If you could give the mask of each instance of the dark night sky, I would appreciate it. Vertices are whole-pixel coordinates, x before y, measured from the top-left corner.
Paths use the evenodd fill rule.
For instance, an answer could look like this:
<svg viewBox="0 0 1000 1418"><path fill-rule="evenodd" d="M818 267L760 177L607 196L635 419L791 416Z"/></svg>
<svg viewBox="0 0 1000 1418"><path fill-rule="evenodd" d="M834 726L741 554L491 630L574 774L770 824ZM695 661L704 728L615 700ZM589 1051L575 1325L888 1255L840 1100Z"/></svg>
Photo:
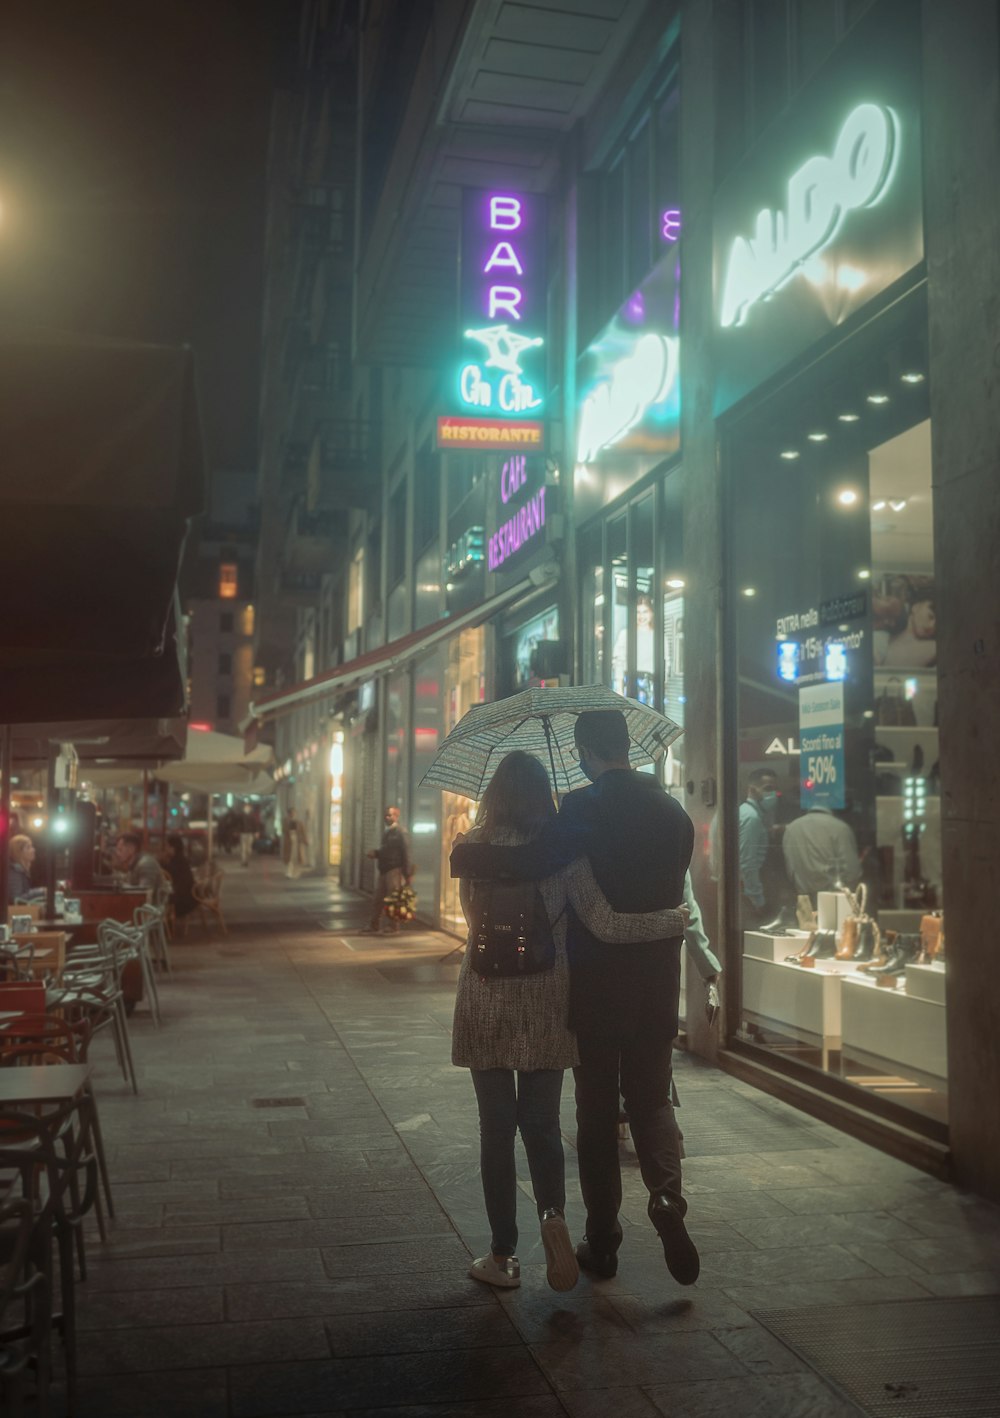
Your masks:
<svg viewBox="0 0 1000 1418"><path fill-rule="evenodd" d="M107 335L192 344L197 352L208 457L213 468L254 468L256 451L256 415L265 161L270 88L281 32L298 9L291 0L0 0L0 318Z"/></svg>

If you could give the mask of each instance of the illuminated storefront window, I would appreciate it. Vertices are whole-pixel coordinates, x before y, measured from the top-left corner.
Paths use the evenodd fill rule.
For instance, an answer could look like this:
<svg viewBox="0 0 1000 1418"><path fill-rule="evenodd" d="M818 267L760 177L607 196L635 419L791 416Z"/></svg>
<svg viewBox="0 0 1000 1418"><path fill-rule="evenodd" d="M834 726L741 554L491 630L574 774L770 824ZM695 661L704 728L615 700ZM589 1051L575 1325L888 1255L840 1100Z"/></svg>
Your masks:
<svg viewBox="0 0 1000 1418"><path fill-rule="evenodd" d="M898 317L896 336L867 356L843 354L832 402L830 369L738 426L739 476L734 480L732 579L740 588L736 634L740 803L737 839L743 948L742 1039L841 1078L881 1104L900 1104L942 1121L947 1109L944 952L946 903L942 891L941 778L944 772L936 728L938 619L935 594L934 527L927 364L919 333L925 316L922 301L913 302L909 320Z"/></svg>
<svg viewBox="0 0 1000 1418"><path fill-rule="evenodd" d="M445 721L443 728L446 737L469 709L485 700L485 655L486 629L480 627L463 631L449 642L444 673ZM450 877L450 853L456 837L468 831L474 823L476 804L462 796L443 791L441 797L440 920L443 927L462 935L465 931L465 921L459 898L458 882Z"/></svg>

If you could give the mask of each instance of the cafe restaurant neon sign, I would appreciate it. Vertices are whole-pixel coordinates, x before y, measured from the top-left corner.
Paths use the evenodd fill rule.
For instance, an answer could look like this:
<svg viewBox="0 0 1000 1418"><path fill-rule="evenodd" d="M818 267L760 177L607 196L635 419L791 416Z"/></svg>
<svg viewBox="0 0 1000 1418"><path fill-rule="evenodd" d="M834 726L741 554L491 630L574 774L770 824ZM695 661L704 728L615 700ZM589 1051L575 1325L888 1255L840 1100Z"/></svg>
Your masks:
<svg viewBox="0 0 1000 1418"><path fill-rule="evenodd" d="M530 464L524 455L516 455L504 461L501 468L499 484L502 520L495 534L489 538L487 546L487 565L491 572L498 570L517 553L544 530L546 519L546 488L544 482L544 464L539 459ZM517 506L510 505L523 495L525 500ZM532 490L532 484L537 478L539 485Z"/></svg>
<svg viewBox="0 0 1000 1418"><path fill-rule="evenodd" d="M528 194L465 189L463 200L461 308L463 351L458 370L456 414L479 415L500 419L540 418L543 408L546 291L544 275L544 199Z"/></svg>
<svg viewBox="0 0 1000 1418"><path fill-rule="evenodd" d="M789 177L784 211L764 209L758 213L752 237L737 236L730 247L722 289L720 324L725 328L744 324L753 306L772 297L822 251L832 244L849 213L875 205L890 186L897 167L899 144L898 120L890 108L869 101L856 106L845 119L830 156L817 155L810 158Z"/></svg>

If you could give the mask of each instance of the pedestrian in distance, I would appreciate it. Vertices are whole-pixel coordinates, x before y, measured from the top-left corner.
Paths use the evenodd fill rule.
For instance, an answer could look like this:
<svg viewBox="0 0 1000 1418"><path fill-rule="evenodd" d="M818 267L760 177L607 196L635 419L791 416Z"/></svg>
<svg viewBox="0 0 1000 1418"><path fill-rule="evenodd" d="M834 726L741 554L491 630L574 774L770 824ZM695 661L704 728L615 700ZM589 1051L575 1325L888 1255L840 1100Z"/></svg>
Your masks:
<svg viewBox="0 0 1000 1418"><path fill-rule="evenodd" d="M377 878L368 933L380 934L381 920L385 910L385 898L400 889L405 884L410 885L415 872L410 847L409 834L400 826L400 813L398 807L390 805L386 807L384 814L384 830L380 846L367 852L367 858L377 861ZM389 922L389 930L394 933L400 929L399 921Z"/></svg>
<svg viewBox="0 0 1000 1418"><path fill-rule="evenodd" d="M576 1032L580 1061L575 1070L580 1182L587 1215L585 1235L576 1252L581 1266L600 1279L616 1275L623 1234L619 1220L622 1192L618 1143L619 1097L623 1097L644 1184L649 1194L648 1215L661 1240L668 1269L678 1284L694 1284L700 1265L697 1248L686 1230L679 1135L672 1102L672 1048L678 1029L681 929L665 932L657 940L633 943L628 951L603 943L572 910L566 934L570 973L570 1025ZM553 875L575 859L586 855L602 892L615 910L630 913L680 906L693 846L693 826L685 811L651 775L630 770L628 725L618 709L578 714L573 735L580 767L591 785L566 795L559 813L526 847L464 842L452 850L452 873L461 877L538 879Z"/></svg>
<svg viewBox="0 0 1000 1418"><path fill-rule="evenodd" d="M569 971L566 948L568 910L601 942L618 942L629 952L637 941L673 936L683 931L685 918L679 910L627 915L613 911L599 888L586 858L577 860L528 889L512 915L523 922L524 951L534 951L533 930L545 934L552 948L549 967L522 974L485 974L477 953L486 950L492 921L502 935L499 899L493 884L462 878L459 895L471 929L456 992L451 1062L470 1069L479 1107L482 1187L492 1235L489 1253L473 1261L471 1276L502 1289L520 1285L517 1244L515 1136L519 1130L525 1148L546 1259L548 1284L557 1291L571 1289L580 1272L565 1218L565 1167L559 1120L563 1071L580 1061L569 1019ZM515 751L503 758L485 792L468 844L522 846L530 854L541 830L557 816L547 772L537 758ZM532 909L538 899L543 916Z"/></svg>
<svg viewBox="0 0 1000 1418"><path fill-rule="evenodd" d="M306 848L304 836L305 830L304 826L297 817L293 807L289 807L285 812L282 825L282 858L285 864L285 877L296 881L302 873L302 863Z"/></svg>
<svg viewBox="0 0 1000 1418"><path fill-rule="evenodd" d="M238 816L239 839L241 864L243 868L248 868L254 840L256 833L256 826L253 814L245 803Z"/></svg>

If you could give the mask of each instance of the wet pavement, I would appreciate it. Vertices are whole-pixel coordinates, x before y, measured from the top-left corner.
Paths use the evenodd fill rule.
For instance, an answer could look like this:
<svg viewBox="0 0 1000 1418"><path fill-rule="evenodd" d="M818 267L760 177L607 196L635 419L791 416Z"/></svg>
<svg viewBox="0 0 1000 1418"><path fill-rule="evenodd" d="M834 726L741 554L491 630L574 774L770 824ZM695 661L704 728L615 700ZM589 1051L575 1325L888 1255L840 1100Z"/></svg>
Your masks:
<svg viewBox="0 0 1000 1418"><path fill-rule="evenodd" d="M617 1278L557 1294L548 1289L522 1155L521 1290L498 1295L467 1277L468 1262L489 1245L478 1175L477 1120L469 1074L450 1065L451 1005L458 965L450 937L414 929L381 939L362 935L368 901L313 877L287 882L276 859L256 859L244 872L234 857L226 866L223 899L228 936L195 926L173 949L174 974L161 983L162 1029L139 1007L130 1024L141 1092L134 1098L115 1069L109 1040L96 1045L97 1086L117 1211L108 1246L88 1243L89 1277L79 1288L81 1418L277 1418L281 1415L394 1414L398 1418L709 1418L843 1418L863 1412L754 1316L1000 1293L1000 1211L843 1135L730 1077L682 1056L678 1065L690 1227L703 1255L701 1281L684 1291L667 1274L633 1157L625 1157L624 1241ZM580 1236L570 1082L564 1102L571 1231Z"/></svg>

